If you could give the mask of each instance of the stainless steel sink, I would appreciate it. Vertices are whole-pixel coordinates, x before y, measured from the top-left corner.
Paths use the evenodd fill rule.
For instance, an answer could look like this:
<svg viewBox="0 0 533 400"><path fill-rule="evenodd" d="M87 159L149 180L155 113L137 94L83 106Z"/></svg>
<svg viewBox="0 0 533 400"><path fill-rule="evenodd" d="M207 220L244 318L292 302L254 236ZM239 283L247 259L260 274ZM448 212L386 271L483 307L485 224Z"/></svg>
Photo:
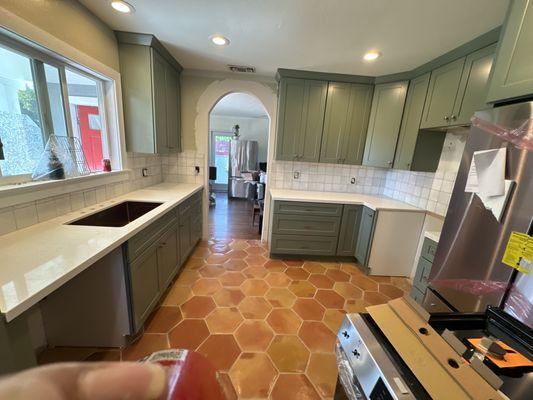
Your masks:
<svg viewBox="0 0 533 400"><path fill-rule="evenodd" d="M100 226L113 227L121 227L126 225L159 206L164 203L131 201L125 201L109 208L103 210L87 216L78 220L68 223L68 225Z"/></svg>

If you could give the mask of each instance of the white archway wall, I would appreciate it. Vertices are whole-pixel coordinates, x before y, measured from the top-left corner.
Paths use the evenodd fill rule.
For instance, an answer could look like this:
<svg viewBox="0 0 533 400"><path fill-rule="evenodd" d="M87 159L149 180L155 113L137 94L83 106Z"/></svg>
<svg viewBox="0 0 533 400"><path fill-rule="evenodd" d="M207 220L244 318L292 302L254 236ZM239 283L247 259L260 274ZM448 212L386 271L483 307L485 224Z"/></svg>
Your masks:
<svg viewBox="0 0 533 400"><path fill-rule="evenodd" d="M269 116L268 148L267 159L268 164L271 165L274 157L277 102L275 82L264 82L226 78L217 79L192 76L185 76L182 89L182 140L183 152L165 157L163 164L163 170L166 181L177 182L201 183L204 187L203 226L203 237L208 238L208 173L208 150L209 118L210 111L221 98L230 93L236 92L247 93L257 98L263 105ZM270 196L266 192L262 240L267 242L270 222L268 217L270 208ZM200 174L194 174L194 165L201 165Z"/></svg>

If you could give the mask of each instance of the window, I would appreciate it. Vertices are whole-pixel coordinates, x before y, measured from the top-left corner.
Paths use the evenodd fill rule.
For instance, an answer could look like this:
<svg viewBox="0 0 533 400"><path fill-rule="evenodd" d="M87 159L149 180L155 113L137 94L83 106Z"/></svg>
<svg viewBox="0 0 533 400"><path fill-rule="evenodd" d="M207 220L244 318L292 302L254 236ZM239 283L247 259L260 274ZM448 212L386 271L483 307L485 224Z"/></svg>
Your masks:
<svg viewBox="0 0 533 400"><path fill-rule="evenodd" d="M24 45L16 43L0 35L0 139L2 143L4 156L0 163L0 184L3 177L21 176L22 180L29 180L50 135L75 137L79 140L91 171L102 171L102 159L109 158L108 142L104 111L103 80L76 69Z"/></svg>

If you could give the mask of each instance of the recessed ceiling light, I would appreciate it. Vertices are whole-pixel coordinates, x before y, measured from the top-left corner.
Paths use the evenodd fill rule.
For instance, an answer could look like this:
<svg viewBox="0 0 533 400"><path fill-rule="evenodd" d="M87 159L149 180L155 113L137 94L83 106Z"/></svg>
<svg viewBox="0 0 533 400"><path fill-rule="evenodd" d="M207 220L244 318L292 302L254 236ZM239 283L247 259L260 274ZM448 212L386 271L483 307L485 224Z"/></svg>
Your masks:
<svg viewBox="0 0 533 400"><path fill-rule="evenodd" d="M230 42L229 39L221 35L214 35L210 37L210 38L213 43L218 46L224 46L229 45Z"/></svg>
<svg viewBox="0 0 533 400"><path fill-rule="evenodd" d="M130 4L125 1L121 0L115 0L111 1L111 7L117 11L128 14L134 12L135 8Z"/></svg>
<svg viewBox="0 0 533 400"><path fill-rule="evenodd" d="M365 61L373 61L380 57L381 55L382 54L378 51L374 51L374 50L366 53L363 58L364 58Z"/></svg>

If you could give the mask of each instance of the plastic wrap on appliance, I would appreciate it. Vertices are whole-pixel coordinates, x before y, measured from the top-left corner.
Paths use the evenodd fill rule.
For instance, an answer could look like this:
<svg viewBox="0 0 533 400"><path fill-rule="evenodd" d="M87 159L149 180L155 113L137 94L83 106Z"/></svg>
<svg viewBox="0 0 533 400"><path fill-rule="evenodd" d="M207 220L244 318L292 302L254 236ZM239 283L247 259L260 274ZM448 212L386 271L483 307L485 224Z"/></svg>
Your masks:
<svg viewBox="0 0 533 400"><path fill-rule="evenodd" d="M513 285L505 302L504 311L520 321L529 327L533 327L533 299L527 297L527 295L523 293L517 287Z"/></svg>
<svg viewBox="0 0 533 400"><path fill-rule="evenodd" d="M508 282L475 280L469 279L435 279L430 281L431 284L435 284L443 287L447 287L459 291L469 293L475 295L483 295L491 293L498 293L503 294L508 286Z"/></svg>
<svg viewBox="0 0 533 400"><path fill-rule="evenodd" d="M338 373L339 380L344 390L346 396L348 400L357 400L364 399L364 397L359 390L354 382L354 373L351 367L348 359L346 355L342 349L339 343L337 341L336 348L336 359L337 363Z"/></svg>
<svg viewBox="0 0 533 400"><path fill-rule="evenodd" d="M512 143L519 148L528 150L529 151L533 151L533 119L529 118L519 121L519 124L517 128L510 128L484 120L475 116L471 118L472 125L492 134L499 137L504 140Z"/></svg>

